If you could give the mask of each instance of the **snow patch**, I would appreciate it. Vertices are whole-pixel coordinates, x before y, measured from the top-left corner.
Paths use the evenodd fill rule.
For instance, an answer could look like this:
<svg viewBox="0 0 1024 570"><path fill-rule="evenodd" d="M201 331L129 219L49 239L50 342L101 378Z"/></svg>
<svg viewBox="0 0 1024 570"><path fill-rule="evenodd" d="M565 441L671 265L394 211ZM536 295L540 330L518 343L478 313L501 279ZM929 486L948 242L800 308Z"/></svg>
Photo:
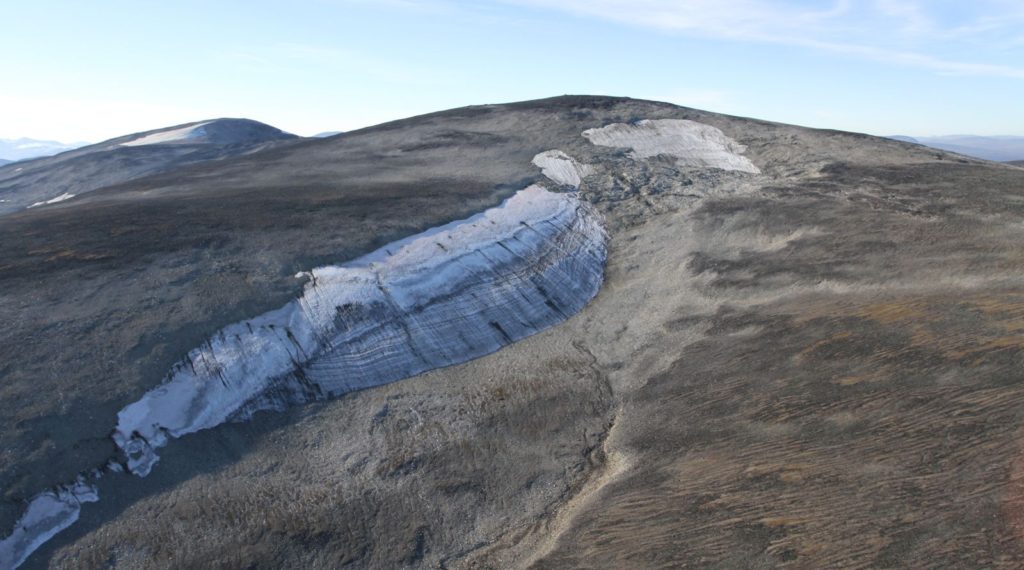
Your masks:
<svg viewBox="0 0 1024 570"><path fill-rule="evenodd" d="M69 193L65 193L49 200L34 203L26 208L30 208L57 203L67 200L74 197L76 195Z"/></svg>
<svg viewBox="0 0 1024 570"><path fill-rule="evenodd" d="M198 124L171 130L159 132L138 138L121 144L121 146L139 146L155 144L169 143L198 138L205 135L205 129L202 128L210 122L206 122Z"/></svg>
<svg viewBox="0 0 1024 570"><path fill-rule="evenodd" d="M758 174L760 170L748 159L742 155L746 147L729 138L720 130L712 126L688 120L666 119L662 120L644 120L631 124L618 123L595 129L586 130L581 134L595 145L631 149L629 156L636 161L660 155L668 155L676 158L678 164L685 166L714 168Z"/></svg>
<svg viewBox="0 0 1024 570"><path fill-rule="evenodd" d="M533 157L532 163L541 169L543 174L551 180L561 185L578 188L583 179L594 171L592 166L579 164L574 158L559 150L548 150Z"/></svg>

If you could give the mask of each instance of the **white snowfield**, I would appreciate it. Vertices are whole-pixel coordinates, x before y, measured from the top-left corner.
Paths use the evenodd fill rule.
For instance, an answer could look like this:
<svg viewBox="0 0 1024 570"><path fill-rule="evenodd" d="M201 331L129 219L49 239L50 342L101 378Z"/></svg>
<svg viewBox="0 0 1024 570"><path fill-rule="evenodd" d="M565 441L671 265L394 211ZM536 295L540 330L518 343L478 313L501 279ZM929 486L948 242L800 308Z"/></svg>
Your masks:
<svg viewBox="0 0 1024 570"><path fill-rule="evenodd" d="M26 208L32 208L61 202L69 199L74 197L76 195L69 193L65 193L49 200L34 203Z"/></svg>
<svg viewBox="0 0 1024 570"><path fill-rule="evenodd" d="M679 165L693 167L703 167L760 174L760 170L748 159L741 154L747 149L713 126L682 119L663 119L659 120L643 120L633 124L618 123L595 129L588 129L581 134L595 145L631 149L629 156L636 161L660 155L668 155L676 158Z"/></svg>
<svg viewBox="0 0 1024 570"><path fill-rule="evenodd" d="M121 144L121 146L138 146L176 142L184 141L201 137L206 133L202 128L210 122L205 122L198 124L171 130L155 133L132 140Z"/></svg>
<svg viewBox="0 0 1024 570"><path fill-rule="evenodd" d="M583 179L593 171L593 166L578 163L574 158L559 150L549 150L535 156L532 161L534 165L542 169L544 176L561 185L579 188Z"/></svg>

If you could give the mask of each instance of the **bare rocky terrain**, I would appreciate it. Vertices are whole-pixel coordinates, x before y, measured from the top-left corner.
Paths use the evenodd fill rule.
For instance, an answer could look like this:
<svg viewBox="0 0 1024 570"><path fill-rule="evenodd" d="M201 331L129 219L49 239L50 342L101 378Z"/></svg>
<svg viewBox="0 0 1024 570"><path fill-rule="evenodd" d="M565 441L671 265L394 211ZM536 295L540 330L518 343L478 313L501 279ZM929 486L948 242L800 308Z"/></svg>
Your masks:
<svg viewBox="0 0 1024 570"><path fill-rule="evenodd" d="M117 451L109 436L119 410L159 384L172 364L224 325L279 307L301 291L300 270L352 259L388 242L484 210L533 183L559 189L530 162L540 153L557 149L584 166L579 195L601 213L610 238L603 288L583 310L557 325L484 357L383 386L184 436L161 450L161 462L146 479L114 473L99 481L100 502L83 506L80 521L35 552L25 568L331 568L1018 567L1024 564L1024 253L1024 170L897 141L725 116L661 103L605 97L564 98L457 109L143 177L70 200L0 216L0 344L0 528L11 529L29 497L103 463ZM619 123L619 132L664 119L688 119L719 130L754 168L732 171L593 142L582 133Z"/></svg>

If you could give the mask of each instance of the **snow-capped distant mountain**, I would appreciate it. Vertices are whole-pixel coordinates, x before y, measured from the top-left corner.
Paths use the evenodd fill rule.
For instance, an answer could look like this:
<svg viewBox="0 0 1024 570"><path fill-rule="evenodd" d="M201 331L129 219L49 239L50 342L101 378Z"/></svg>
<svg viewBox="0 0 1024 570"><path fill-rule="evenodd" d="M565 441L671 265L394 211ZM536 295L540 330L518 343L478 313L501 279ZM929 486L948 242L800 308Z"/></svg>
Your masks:
<svg viewBox="0 0 1024 570"><path fill-rule="evenodd" d="M41 140L26 138L0 139L0 161L9 162L33 158L49 156L84 146L90 143L83 142L71 143L63 143L55 141Z"/></svg>
<svg viewBox="0 0 1024 570"><path fill-rule="evenodd" d="M90 191L197 163L250 153L299 138L265 124L245 119L215 119L128 135L64 152L57 155L26 160L0 167L0 214L58 203Z"/></svg>
<svg viewBox="0 0 1024 570"><path fill-rule="evenodd" d="M973 157L1002 162L1024 160L1024 137L1018 136L986 136L964 135L949 135L947 136L925 137L892 136L888 138L932 147Z"/></svg>
<svg viewBox="0 0 1024 570"><path fill-rule="evenodd" d="M2 166L11 162L13 162L12 161L4 159L0 159L0 166Z"/></svg>
<svg viewBox="0 0 1024 570"><path fill-rule="evenodd" d="M342 131L327 131L325 132L318 133L314 135L313 134L313 138L325 138L345 133Z"/></svg>

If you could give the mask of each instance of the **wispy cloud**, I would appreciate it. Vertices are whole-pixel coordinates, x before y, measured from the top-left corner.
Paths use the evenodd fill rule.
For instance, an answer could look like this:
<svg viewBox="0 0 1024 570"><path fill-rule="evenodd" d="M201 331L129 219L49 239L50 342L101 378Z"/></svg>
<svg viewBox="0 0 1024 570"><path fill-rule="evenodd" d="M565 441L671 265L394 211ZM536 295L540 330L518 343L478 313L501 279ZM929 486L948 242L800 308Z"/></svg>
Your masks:
<svg viewBox="0 0 1024 570"><path fill-rule="evenodd" d="M431 85L453 80L451 72L438 68L428 68L410 65L393 59L378 57L360 50L306 43L283 42L267 46L242 46L222 51L216 55L226 62L251 72L276 74L307 68L315 69L317 73L331 71L348 75L354 78L363 77L386 82L400 84Z"/></svg>
<svg viewBox="0 0 1024 570"><path fill-rule="evenodd" d="M748 0L505 0L509 3L565 12L576 15L707 38L786 45L830 52L896 65L920 68L943 74L970 75L1024 79L1024 67L995 62L997 56L1020 48L1020 28L1024 23L1024 6L1017 0L929 0L837 0L821 7L809 7L807 3L789 1ZM963 51L971 57L956 58L958 45L972 47ZM994 57L986 62L986 52Z"/></svg>

